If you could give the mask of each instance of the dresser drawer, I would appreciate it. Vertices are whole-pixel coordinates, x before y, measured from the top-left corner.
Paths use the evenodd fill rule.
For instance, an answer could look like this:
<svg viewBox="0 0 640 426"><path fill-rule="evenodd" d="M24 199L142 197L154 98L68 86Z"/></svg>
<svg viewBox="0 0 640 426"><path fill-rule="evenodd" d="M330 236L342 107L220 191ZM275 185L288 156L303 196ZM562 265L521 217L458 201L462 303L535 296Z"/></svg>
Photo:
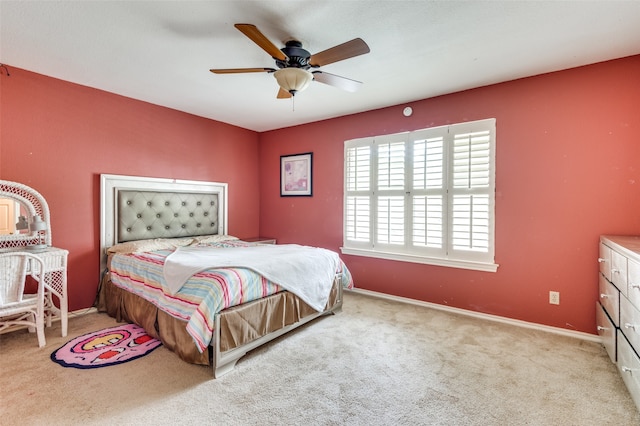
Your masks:
<svg viewBox="0 0 640 426"><path fill-rule="evenodd" d="M616 327L611 321L601 304L596 301L596 320L598 333L602 340L602 342L612 362L616 363L617 359L616 346Z"/></svg>
<svg viewBox="0 0 640 426"><path fill-rule="evenodd" d="M633 347L640 350L640 311L632 305L626 297L622 296L620 298L620 319L619 328L627 338Z"/></svg>
<svg viewBox="0 0 640 426"><path fill-rule="evenodd" d="M613 322L615 326L619 326L620 322L619 309L620 292L614 285L609 282L599 273L599 301L602 305Z"/></svg>
<svg viewBox="0 0 640 426"><path fill-rule="evenodd" d="M618 329L618 362L617 366L620 373L630 394L638 409L640 409L640 358L639 358L621 332Z"/></svg>
<svg viewBox="0 0 640 426"><path fill-rule="evenodd" d="M632 304L637 308L640 308L640 263L629 259L628 262L628 283L627 296Z"/></svg>
<svg viewBox="0 0 640 426"><path fill-rule="evenodd" d="M598 260L599 264L599 270L604 276L607 280L611 281L611 248L610 248L601 242L599 244L599 256Z"/></svg>
<svg viewBox="0 0 640 426"><path fill-rule="evenodd" d="M611 277L610 281L619 289L622 294L627 295L627 257L621 254L614 250L612 250L611 255Z"/></svg>

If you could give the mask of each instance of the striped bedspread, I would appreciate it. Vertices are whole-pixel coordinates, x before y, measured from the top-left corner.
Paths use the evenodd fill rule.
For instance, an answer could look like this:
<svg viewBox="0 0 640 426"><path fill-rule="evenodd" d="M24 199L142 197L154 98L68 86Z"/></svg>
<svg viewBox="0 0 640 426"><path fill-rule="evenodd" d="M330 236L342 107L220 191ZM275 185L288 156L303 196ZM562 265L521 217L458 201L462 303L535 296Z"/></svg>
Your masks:
<svg viewBox="0 0 640 426"><path fill-rule="evenodd" d="M224 309L265 297L283 290L281 287L247 268L236 268L207 269L192 276L177 293L172 294L166 286L163 275L164 259L171 254L174 250L159 250L160 251L123 254L113 254L110 271L113 284L145 299L172 316L185 321L188 333L192 336L199 350L203 352L211 342L216 314ZM340 270L335 272L340 274L343 286L350 289L353 285L351 276L345 265L340 261ZM206 244L215 247L243 247L253 244L237 240Z"/></svg>

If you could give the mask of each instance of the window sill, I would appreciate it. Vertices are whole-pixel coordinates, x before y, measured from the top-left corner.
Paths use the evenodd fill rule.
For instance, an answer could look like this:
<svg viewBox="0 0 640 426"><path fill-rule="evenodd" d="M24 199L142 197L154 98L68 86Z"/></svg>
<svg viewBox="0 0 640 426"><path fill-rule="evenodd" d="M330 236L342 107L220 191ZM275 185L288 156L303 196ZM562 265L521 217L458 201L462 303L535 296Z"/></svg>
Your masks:
<svg viewBox="0 0 640 426"><path fill-rule="evenodd" d="M489 272L496 272L499 265L494 263L488 263L469 261L456 260L419 256L407 254L392 253L362 249L358 249L341 247L341 254L369 257L390 260L424 264L456 268Z"/></svg>

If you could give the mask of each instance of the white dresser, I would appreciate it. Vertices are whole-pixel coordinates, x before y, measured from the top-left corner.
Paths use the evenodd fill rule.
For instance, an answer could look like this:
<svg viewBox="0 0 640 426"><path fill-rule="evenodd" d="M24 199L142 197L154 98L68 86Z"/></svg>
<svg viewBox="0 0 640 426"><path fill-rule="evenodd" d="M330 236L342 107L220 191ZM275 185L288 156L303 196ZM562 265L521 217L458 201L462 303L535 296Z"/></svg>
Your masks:
<svg viewBox="0 0 640 426"><path fill-rule="evenodd" d="M640 340L640 236L601 236L600 240L599 259L600 270L599 279L599 300L596 304L596 316L598 332L611 359L616 365L636 405L640 410Z"/></svg>

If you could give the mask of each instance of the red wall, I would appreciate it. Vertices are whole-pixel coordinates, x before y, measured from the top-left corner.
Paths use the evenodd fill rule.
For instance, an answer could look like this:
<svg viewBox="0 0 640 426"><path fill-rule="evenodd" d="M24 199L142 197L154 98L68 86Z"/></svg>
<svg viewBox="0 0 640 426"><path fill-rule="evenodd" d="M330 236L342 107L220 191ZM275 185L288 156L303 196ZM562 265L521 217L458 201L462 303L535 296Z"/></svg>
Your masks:
<svg viewBox="0 0 640 426"><path fill-rule="evenodd" d="M640 234L640 56L617 60L410 103L414 110L412 118L401 116L403 105L261 134L10 67L12 76L0 75L0 178L29 184L45 196L51 208L54 245L70 249L69 278L70 308L75 311L92 305L98 281L99 213L99 174L104 173L229 182L229 233L242 237L261 235L277 237L280 243L301 243L339 250L342 240L343 142L348 139L492 117L497 119L496 261L500 266L495 274L342 255L352 272L357 287L482 312L586 332L594 332L595 301L597 297L597 243L600 234ZM279 197L279 155L314 152L313 197ZM561 305L548 304L549 289L561 292Z"/></svg>
<svg viewBox="0 0 640 426"><path fill-rule="evenodd" d="M496 228L496 262L500 265L496 273L481 272L352 256L342 256L352 273L357 287L374 291L527 321L591 333L595 332L595 303L597 299L598 239L600 234L640 234L640 56L627 58L495 85L411 103L414 113L409 119L402 115L403 105L260 134L260 230L262 235L276 237L280 243L301 243L338 250L342 242L343 162L343 142L348 139L424 128L452 123L495 117L497 121ZM279 197L279 156L313 151L313 197ZM559 291L561 305L548 304L549 290Z"/></svg>
<svg viewBox="0 0 640 426"><path fill-rule="evenodd" d="M240 237L257 236L259 231L258 150L258 134L251 131L22 70L9 66L10 76L0 75L0 178L24 183L36 189L47 199L51 212L53 245L69 250L68 284L70 309L75 310L92 306L99 279L99 215L100 173L225 182L229 183L229 232Z"/></svg>

